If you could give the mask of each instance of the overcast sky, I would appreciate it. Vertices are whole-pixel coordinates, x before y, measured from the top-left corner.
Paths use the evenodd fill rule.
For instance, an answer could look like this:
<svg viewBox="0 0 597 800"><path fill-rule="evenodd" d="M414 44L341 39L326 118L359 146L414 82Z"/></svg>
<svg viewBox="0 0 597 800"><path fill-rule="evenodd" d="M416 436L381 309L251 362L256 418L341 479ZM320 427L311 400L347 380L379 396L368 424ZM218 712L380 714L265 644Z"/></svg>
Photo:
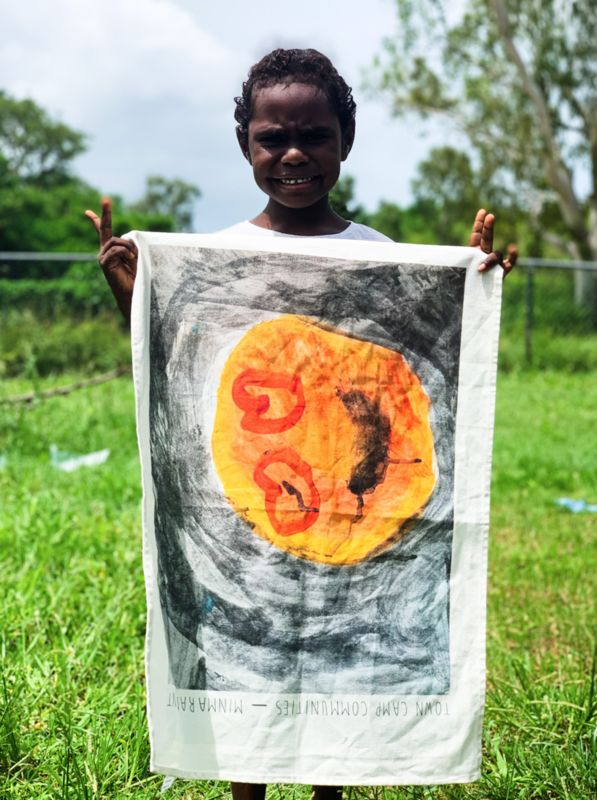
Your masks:
<svg viewBox="0 0 597 800"><path fill-rule="evenodd" d="M130 201L140 198L147 174L180 177L199 185L204 195L197 205L194 228L201 232L214 231L256 215L264 205L264 195L254 186L250 168L241 156L234 134L233 101L250 66L275 46L314 47L328 55L353 88L358 105L356 146L343 169L356 177L358 199L372 210L381 198L404 203L410 199L410 184L416 165L441 138L438 130L422 137L423 125L392 119L384 102L368 100L361 88L363 69L369 67L384 38L396 29L394 0L303 0L299 3L253 3L243 0L109 0L93 3L83 0L0 0L0 87L19 98L31 97L69 125L90 134L89 151L76 161L77 173L104 192L121 194Z"/></svg>

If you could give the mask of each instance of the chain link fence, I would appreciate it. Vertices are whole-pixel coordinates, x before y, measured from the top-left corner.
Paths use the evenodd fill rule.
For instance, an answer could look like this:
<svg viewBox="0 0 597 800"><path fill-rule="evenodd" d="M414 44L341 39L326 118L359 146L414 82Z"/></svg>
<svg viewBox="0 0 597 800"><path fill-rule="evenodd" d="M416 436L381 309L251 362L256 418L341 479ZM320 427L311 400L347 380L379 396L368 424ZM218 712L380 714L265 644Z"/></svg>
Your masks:
<svg viewBox="0 0 597 800"><path fill-rule="evenodd" d="M581 262L523 258L504 284L500 346L500 367L507 371L524 368L553 369L573 372L597 369L597 262Z"/></svg>
<svg viewBox="0 0 597 800"><path fill-rule="evenodd" d="M529 368L562 370L571 372L597 370L597 262L580 262L522 258L504 283L499 365L502 370L509 371ZM24 307L52 318L57 313L73 315L115 311L113 299L98 265L96 253L35 253L0 252L0 261L60 261L74 263L66 277L52 280L0 280L0 313Z"/></svg>

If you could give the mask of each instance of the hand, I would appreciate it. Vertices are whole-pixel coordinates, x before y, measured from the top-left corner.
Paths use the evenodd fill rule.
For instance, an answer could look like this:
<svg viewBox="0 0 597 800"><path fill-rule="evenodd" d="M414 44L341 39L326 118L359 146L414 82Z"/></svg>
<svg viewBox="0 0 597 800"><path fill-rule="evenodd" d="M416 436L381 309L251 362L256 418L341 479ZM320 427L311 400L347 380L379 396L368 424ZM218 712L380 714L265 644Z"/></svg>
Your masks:
<svg viewBox="0 0 597 800"><path fill-rule="evenodd" d="M137 269L138 250L134 243L125 239L113 237L112 227L111 200L105 197L102 201L102 211L100 219L92 210L88 210L84 213L93 223L100 239L100 248L98 259L103 271L121 312L130 325L130 320L132 296Z"/></svg>
<svg viewBox="0 0 597 800"><path fill-rule="evenodd" d="M505 278L515 265L517 260L518 255L517 246L511 243L508 247L508 257L505 262L503 256L500 250L493 251L493 230L495 219L494 215L488 214L483 208L477 212L471 235L469 246L481 250L489 255L478 267L478 271L486 271L492 268L498 264L502 266L504 271L503 276Z"/></svg>

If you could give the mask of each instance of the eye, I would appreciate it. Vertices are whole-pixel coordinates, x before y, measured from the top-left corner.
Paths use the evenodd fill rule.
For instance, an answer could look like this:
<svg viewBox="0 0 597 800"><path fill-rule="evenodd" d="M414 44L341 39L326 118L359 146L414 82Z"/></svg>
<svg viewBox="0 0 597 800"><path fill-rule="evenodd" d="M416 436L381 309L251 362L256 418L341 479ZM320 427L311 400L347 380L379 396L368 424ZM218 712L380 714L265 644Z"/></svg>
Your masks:
<svg viewBox="0 0 597 800"><path fill-rule="evenodd" d="M310 142L316 142L314 143L322 142L328 139L329 135L326 131L322 130L314 130L309 132L305 136L306 140Z"/></svg>
<svg viewBox="0 0 597 800"><path fill-rule="evenodd" d="M260 145L264 147L274 147L282 145L285 141L285 137L281 134L270 133L272 134L263 134L256 138Z"/></svg>

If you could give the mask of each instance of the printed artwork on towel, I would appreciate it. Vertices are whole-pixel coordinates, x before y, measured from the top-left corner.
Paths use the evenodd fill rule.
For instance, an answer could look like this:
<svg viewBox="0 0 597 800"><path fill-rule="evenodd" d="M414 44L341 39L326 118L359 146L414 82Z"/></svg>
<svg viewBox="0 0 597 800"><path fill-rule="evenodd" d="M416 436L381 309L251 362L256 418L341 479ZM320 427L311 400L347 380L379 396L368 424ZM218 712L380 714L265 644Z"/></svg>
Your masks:
<svg viewBox="0 0 597 800"><path fill-rule="evenodd" d="M450 571L453 527L455 422L465 269L388 263L348 263L340 259L292 254L172 247L152 249L150 333L150 427L160 599L167 640L171 682L179 688L292 694L299 693L439 695L450 692Z"/></svg>

